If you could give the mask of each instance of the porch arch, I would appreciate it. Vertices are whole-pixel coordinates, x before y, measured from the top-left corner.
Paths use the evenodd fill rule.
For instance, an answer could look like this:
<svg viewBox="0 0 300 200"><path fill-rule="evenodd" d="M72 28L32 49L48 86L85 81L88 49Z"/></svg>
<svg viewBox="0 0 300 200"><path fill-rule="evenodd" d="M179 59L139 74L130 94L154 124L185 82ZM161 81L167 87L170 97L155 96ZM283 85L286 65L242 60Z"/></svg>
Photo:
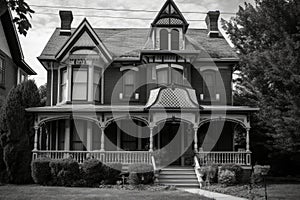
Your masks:
<svg viewBox="0 0 300 200"><path fill-rule="evenodd" d="M222 121L226 122L227 121L239 124L240 125L245 129L250 129L250 127L242 121L238 119L225 117L215 117L213 118L205 119L201 121L200 122L198 127L200 128L203 125L209 122L216 121Z"/></svg>
<svg viewBox="0 0 300 200"><path fill-rule="evenodd" d="M121 116L116 118L112 118L110 119L105 122L104 127L106 128L112 123L123 120L135 120L140 121L144 123L148 126L149 126L149 121L146 119L142 117L136 116L130 116L126 115L128 116Z"/></svg>

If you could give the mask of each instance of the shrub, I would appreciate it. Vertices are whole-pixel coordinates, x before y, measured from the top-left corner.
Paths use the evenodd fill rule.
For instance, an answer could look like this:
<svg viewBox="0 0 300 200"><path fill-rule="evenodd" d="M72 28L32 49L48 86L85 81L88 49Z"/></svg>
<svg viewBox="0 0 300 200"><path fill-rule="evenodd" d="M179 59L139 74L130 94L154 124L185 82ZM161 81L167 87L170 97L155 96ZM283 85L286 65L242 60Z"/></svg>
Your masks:
<svg viewBox="0 0 300 200"><path fill-rule="evenodd" d="M51 160L47 158L38 158L40 159L33 160L31 166L32 177L35 183L43 185L46 185L51 179L51 170L49 164Z"/></svg>
<svg viewBox="0 0 300 200"><path fill-rule="evenodd" d="M84 174L84 178L88 186L95 186L96 184L100 184L101 182L104 178L105 173L104 172L104 167L102 163L99 160L95 159L89 159L91 160L87 160L83 163L82 168Z"/></svg>
<svg viewBox="0 0 300 200"><path fill-rule="evenodd" d="M220 167L220 171L228 170L234 172L235 174L235 178L238 183L240 183L242 181L243 177L243 168L241 166L233 164L225 164L227 165L223 165Z"/></svg>
<svg viewBox="0 0 300 200"><path fill-rule="evenodd" d="M119 177L122 170L122 164L120 163L111 163L107 164L103 166L104 168L104 183L107 184L116 184L117 181Z"/></svg>
<svg viewBox="0 0 300 200"><path fill-rule="evenodd" d="M220 171L218 179L218 182L222 184L225 184L226 186L233 185L236 183L235 173L234 171L226 170L228 169Z"/></svg>
<svg viewBox="0 0 300 200"><path fill-rule="evenodd" d="M209 165L207 166L201 167L201 170L204 176L203 175L203 180L207 180L211 183L216 183L218 178L218 165Z"/></svg>
<svg viewBox="0 0 300 200"><path fill-rule="evenodd" d="M129 165L128 169L129 175L128 180L129 184L137 185L138 184L148 184L153 183L154 179L154 170L152 165L148 164L144 164L140 163L142 164L133 164Z"/></svg>
<svg viewBox="0 0 300 200"><path fill-rule="evenodd" d="M51 169L52 179L53 177L52 184L55 185L68 186L72 186L74 182L80 178L80 174L79 165L75 160L69 158L67 159L66 159L51 161L49 165Z"/></svg>

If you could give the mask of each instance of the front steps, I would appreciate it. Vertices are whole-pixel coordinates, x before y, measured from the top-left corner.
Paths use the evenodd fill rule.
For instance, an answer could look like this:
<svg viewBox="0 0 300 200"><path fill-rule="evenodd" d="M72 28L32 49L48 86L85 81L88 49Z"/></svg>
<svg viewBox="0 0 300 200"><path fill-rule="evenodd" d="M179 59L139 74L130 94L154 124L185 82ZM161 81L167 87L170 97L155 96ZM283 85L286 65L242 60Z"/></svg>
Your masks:
<svg viewBox="0 0 300 200"><path fill-rule="evenodd" d="M171 166L169 167L168 167L161 169L158 179L159 184L166 185L174 186L182 188L199 188L199 185L198 180L195 174L194 168L192 167L191 167Z"/></svg>

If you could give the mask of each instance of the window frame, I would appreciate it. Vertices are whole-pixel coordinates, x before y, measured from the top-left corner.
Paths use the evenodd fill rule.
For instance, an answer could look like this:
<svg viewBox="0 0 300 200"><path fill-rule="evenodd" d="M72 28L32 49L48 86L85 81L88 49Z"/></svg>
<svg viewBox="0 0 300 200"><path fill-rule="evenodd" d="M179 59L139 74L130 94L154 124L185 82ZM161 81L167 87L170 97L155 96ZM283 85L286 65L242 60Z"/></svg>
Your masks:
<svg viewBox="0 0 300 200"><path fill-rule="evenodd" d="M71 94L70 98L72 102L84 102L88 101L88 91L89 75L89 66L87 65L72 65L71 70ZM85 99L74 99L73 97L74 77L73 75L74 69L86 69L87 77L87 81L85 82L86 88L86 94ZM79 84L85 84L82 82L83 83L79 82L81 83L76 83Z"/></svg>
<svg viewBox="0 0 300 200"><path fill-rule="evenodd" d="M175 83L174 84L183 86L184 84L184 67L180 65L176 64L172 64L168 63L170 64L161 64L156 66L156 83L159 85L168 85L172 84L174 79L173 74L174 71L179 71L179 69L182 73L182 82L181 84ZM159 75L158 73L163 70L166 70L167 72L167 83L159 83Z"/></svg>
<svg viewBox="0 0 300 200"><path fill-rule="evenodd" d="M59 76L60 80L59 91L60 99L59 97L60 102L66 102L67 100L68 92L67 94L68 88L67 89L68 85L68 68L66 67L64 67L60 69L60 78ZM61 98L63 97L62 93L63 91L62 89L64 85L65 89L65 99ZM64 84L63 82L63 74L65 70L66 74L66 79Z"/></svg>
<svg viewBox="0 0 300 200"><path fill-rule="evenodd" d="M100 78L96 83L95 80L95 76L93 76L93 101L97 102L101 102L101 91L102 93L101 89L102 91L101 87L102 81L101 79L103 78L102 75L103 68L96 66L94 66L93 69L93 73L94 75L96 71L99 71ZM96 89L100 90L99 91L99 95L97 100L96 97L95 85L96 85Z"/></svg>
<svg viewBox="0 0 300 200"><path fill-rule="evenodd" d="M161 29L159 32L159 42L160 40L159 45L160 43L159 49L162 50L169 50L169 33L168 29ZM163 45L162 41L164 41L164 42L166 41L166 44L165 43L163 44L168 46L165 47L167 48L162 48L162 43ZM165 34L166 32L166 40L162 36L165 36L165 35L163 35L163 31Z"/></svg>
<svg viewBox="0 0 300 200"><path fill-rule="evenodd" d="M169 39L172 41L169 41L171 45L171 50L179 50L180 48L180 33L178 29L172 29L170 33L171 34L171 38ZM175 47L179 47L177 48L173 48L174 40L177 39L176 43L177 42ZM172 38L176 35L174 33L175 31L178 35L178 39L176 36L176 38Z"/></svg>
<svg viewBox="0 0 300 200"><path fill-rule="evenodd" d="M129 99L134 99L134 97L136 86L136 71L132 69L124 69L126 70L122 70L122 76L123 92L123 99L127 100ZM133 74L133 78L132 82L134 83L131 84L126 84L126 79L125 81L126 73L128 76L128 73L132 73ZM133 87L133 93L129 96L126 95L125 90L126 85L132 85ZM133 98L132 97L133 95Z"/></svg>

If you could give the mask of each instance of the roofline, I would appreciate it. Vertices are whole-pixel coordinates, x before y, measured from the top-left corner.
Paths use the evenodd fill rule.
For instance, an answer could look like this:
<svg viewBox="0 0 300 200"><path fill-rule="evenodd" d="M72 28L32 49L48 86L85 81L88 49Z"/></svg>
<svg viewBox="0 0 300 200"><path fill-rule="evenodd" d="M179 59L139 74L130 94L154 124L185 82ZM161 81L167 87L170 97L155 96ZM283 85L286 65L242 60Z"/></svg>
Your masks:
<svg viewBox="0 0 300 200"><path fill-rule="evenodd" d="M1 22L7 26L11 28L8 28L13 30L13 34L12 32L5 31L5 29L4 28L4 33L7 39L8 38L13 37L12 40L16 41L16 43L12 43L8 42L10 50L12 54L12 59L14 60L15 64L19 65L28 75L37 75L37 73L28 65L24 59L24 57L20 42L14 23L12 21L12 15L10 10L9 7L1 17ZM14 54L11 48L16 48L18 52L17 52L19 55ZM4 20L2 19L3 15L5 19L6 18L8 19ZM10 46L13 45L14 45L14 47Z"/></svg>

